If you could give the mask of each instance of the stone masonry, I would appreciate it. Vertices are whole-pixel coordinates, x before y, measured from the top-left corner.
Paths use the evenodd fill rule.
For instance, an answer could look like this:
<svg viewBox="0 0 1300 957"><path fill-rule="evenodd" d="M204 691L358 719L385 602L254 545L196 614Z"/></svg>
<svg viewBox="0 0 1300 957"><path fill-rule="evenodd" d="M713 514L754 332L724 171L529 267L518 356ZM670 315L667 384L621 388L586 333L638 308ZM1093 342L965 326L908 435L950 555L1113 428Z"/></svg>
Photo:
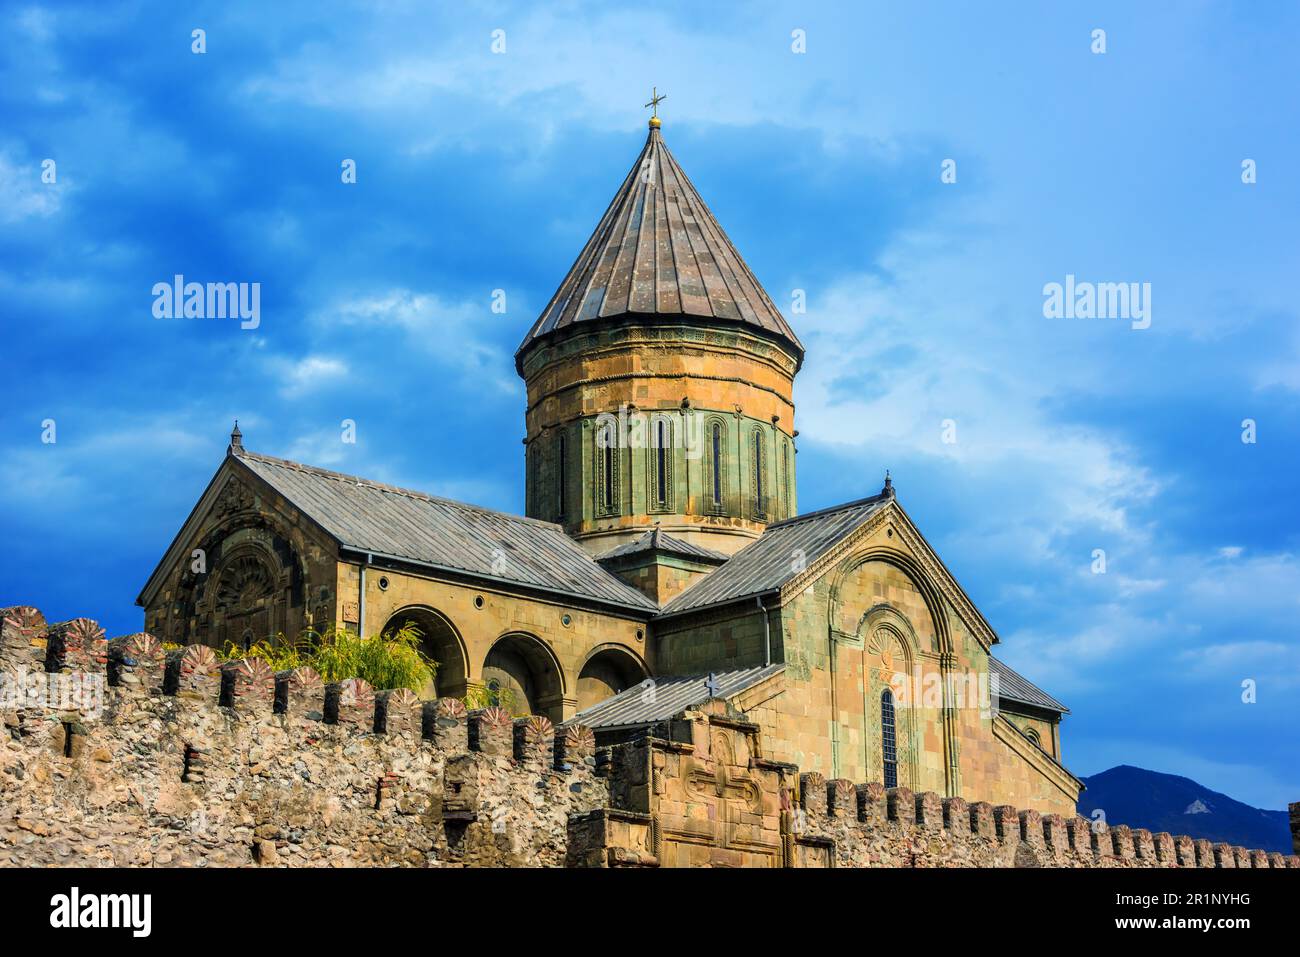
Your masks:
<svg viewBox="0 0 1300 957"><path fill-rule="evenodd" d="M881 866L1300 867L1300 858L1018 809L823 777L765 758L760 728L716 699L679 714L636 740L597 751L591 730L489 708L467 713L460 699L421 701L409 691L376 692L359 679L324 685L310 669L276 673L256 659L218 664L211 649L198 645L167 653L153 636L142 633L109 640L90 618L49 625L34 608L0 610L0 707L6 732L0 748L0 866L315 866L876 867Z"/></svg>

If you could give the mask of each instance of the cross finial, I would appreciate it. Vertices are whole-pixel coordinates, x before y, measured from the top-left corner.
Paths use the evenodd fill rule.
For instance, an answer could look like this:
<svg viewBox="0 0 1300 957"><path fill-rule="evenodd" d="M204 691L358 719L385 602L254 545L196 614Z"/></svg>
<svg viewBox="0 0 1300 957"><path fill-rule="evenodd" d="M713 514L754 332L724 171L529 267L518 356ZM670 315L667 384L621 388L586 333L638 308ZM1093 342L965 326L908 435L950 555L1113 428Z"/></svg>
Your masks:
<svg viewBox="0 0 1300 957"><path fill-rule="evenodd" d="M657 115L657 106L667 95L657 95L657 87L652 87L652 97L650 101L644 104L644 108L652 108L652 116L649 122L650 128L660 128L661 122Z"/></svg>

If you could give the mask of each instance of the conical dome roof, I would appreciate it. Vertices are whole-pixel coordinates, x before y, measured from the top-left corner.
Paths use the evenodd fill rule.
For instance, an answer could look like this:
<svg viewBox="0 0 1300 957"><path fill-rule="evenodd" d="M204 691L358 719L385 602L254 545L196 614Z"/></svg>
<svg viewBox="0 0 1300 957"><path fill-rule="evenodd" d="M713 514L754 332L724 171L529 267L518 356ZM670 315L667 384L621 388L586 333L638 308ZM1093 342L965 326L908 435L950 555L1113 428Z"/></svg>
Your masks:
<svg viewBox="0 0 1300 957"><path fill-rule="evenodd" d="M740 324L788 343L801 361L804 347L744 261L664 143L659 127L652 124L645 146L573 266L516 352L517 364L535 341L579 324L623 316L703 317L724 324Z"/></svg>

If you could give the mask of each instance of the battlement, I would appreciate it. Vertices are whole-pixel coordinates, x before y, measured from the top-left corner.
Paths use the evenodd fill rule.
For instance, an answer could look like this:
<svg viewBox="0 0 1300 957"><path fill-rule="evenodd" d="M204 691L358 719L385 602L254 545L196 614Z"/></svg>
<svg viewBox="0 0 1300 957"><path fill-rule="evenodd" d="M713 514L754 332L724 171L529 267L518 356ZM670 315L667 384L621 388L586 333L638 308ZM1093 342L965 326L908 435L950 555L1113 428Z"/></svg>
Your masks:
<svg viewBox="0 0 1300 957"><path fill-rule="evenodd" d="M0 707L7 733L0 754L0 865L267 865L564 866L568 815L606 804L605 783L596 776L593 732L577 725L556 729L545 716L514 717L500 707L468 711L460 699L421 700L409 690L376 691L359 678L326 684L310 667L276 673L260 658L219 662L212 649L198 645L167 653L153 635L141 633L108 640L90 618L49 625L34 608L0 611Z"/></svg>
<svg viewBox="0 0 1300 957"><path fill-rule="evenodd" d="M759 727L728 711L726 702L715 699L660 726L642 740L615 748L602 762L608 765L610 807L590 812L570 834L582 849L570 855L594 866L964 867L1300 867L1300 858L1096 821L1004 806L871 783L857 784L763 759Z"/></svg>
<svg viewBox="0 0 1300 957"><path fill-rule="evenodd" d="M358 678L327 684L309 667L276 673L259 658L220 662L210 648L196 645L169 652L149 633L108 639L95 621L83 618L50 625L33 607L0 610L0 708L6 732L0 755L0 865L430 866L1161 867L1299 867L1300 858L980 802L825 777L765 758L759 728L717 699L673 717L634 741L597 750L592 730L492 708L468 711L458 698L423 702L409 690L376 691Z"/></svg>

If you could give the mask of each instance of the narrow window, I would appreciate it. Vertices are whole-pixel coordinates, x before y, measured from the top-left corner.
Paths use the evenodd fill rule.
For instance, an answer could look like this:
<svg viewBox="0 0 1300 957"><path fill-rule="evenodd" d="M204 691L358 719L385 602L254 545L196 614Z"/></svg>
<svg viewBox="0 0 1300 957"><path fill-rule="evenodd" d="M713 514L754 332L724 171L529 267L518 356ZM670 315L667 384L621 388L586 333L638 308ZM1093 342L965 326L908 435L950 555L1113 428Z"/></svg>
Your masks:
<svg viewBox="0 0 1300 957"><path fill-rule="evenodd" d="M754 510L756 514L761 516L766 513L765 502L763 440L761 431L756 429L753 433L753 470Z"/></svg>
<svg viewBox="0 0 1300 957"><path fill-rule="evenodd" d="M790 448L789 441L784 441L782 447L782 472L784 512L784 517L788 518L792 514L790 490Z"/></svg>
<svg viewBox="0 0 1300 957"><path fill-rule="evenodd" d="M721 508L722 499L721 461L722 457L722 431L720 423L715 422L712 426L712 502L715 508Z"/></svg>
<svg viewBox="0 0 1300 957"><path fill-rule="evenodd" d="M596 510L599 515L618 514L618 497L619 493L617 440L614 425L607 422L598 428L596 435L597 448L596 467Z"/></svg>
<svg viewBox="0 0 1300 957"><path fill-rule="evenodd" d="M661 507L666 506L667 500L668 469L667 464L667 424L663 419L659 419L656 424L656 503Z"/></svg>
<svg viewBox="0 0 1300 957"><path fill-rule="evenodd" d="M565 517L566 507L565 494L567 475L566 460L567 446L565 434L561 433L558 439L557 465L558 469L557 482L557 515L561 520Z"/></svg>
<svg viewBox="0 0 1300 957"><path fill-rule="evenodd" d="M612 446L607 444L603 450L603 506L606 511L611 510L613 506L613 469L614 459Z"/></svg>
<svg viewBox="0 0 1300 957"><path fill-rule="evenodd" d="M881 714L882 756L884 784L886 788L894 788L898 787L894 703L891 691L887 689L881 694Z"/></svg>
<svg viewBox="0 0 1300 957"><path fill-rule="evenodd" d="M531 517L535 516L536 490L537 481L536 470L536 455L534 446L530 443L526 450L526 514Z"/></svg>

